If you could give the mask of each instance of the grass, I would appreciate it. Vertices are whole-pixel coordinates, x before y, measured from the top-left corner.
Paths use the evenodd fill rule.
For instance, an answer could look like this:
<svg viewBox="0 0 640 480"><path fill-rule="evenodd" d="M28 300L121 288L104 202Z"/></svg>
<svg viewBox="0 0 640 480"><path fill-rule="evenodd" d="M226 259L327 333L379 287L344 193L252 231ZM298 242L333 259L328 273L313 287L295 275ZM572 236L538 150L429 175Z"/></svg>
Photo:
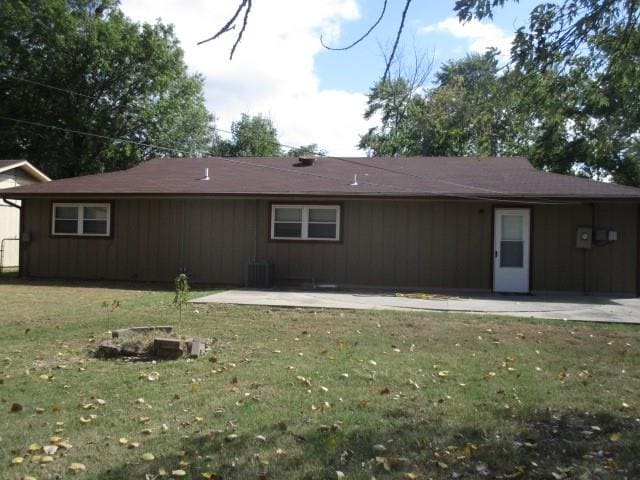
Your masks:
<svg viewBox="0 0 640 480"><path fill-rule="evenodd" d="M342 471L347 479L446 478L640 478L640 355L639 327L453 314L295 309L217 305L186 307L180 331L212 339L212 352L198 359L152 363L94 359L91 354L98 339L106 337L107 314L100 304L118 299L122 305L111 314L111 328L157 324L175 324L177 316L169 289L139 285L85 285L33 283L5 280L0 285L0 479L65 477L71 463L82 463L87 469L76 477L107 480L155 478L161 471L183 470L188 478L202 478L207 471L225 479L268 478L334 479ZM34 463L43 451L29 452L30 444L48 445L55 434L73 446L58 450L49 464ZM136 449L119 444L120 437L141 444ZM151 371L160 374L157 381L147 380ZM10 412L13 403L23 406L22 411ZM15 456L25 459L18 465L10 465ZM152 453L153 460L143 461L144 453Z"/></svg>

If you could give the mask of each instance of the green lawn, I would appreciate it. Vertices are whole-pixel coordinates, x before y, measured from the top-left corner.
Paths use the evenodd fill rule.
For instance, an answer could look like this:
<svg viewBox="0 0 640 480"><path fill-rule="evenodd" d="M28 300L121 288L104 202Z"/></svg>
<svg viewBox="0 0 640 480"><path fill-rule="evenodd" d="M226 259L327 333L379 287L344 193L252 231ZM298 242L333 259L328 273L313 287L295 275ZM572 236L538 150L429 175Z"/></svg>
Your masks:
<svg viewBox="0 0 640 480"><path fill-rule="evenodd" d="M177 317L170 289L145 285L60 285L4 280L0 284L0 479L71 477L101 479L179 478L170 472L181 469L187 478L244 479L336 479L341 471L346 479L459 478L496 478L591 479L640 477L640 331L639 327L453 314L286 309L216 305L187 307L180 331L214 340L212 352L196 360L151 363L93 359L91 352L101 338L106 338L107 316L101 302L118 299L122 306L111 315L111 328L152 324L175 324ZM62 445L48 460L40 447L55 443ZM79 462L87 469L72 476L68 467ZM148 381L150 372L160 373L158 381ZM13 403L23 410L11 413Z"/></svg>

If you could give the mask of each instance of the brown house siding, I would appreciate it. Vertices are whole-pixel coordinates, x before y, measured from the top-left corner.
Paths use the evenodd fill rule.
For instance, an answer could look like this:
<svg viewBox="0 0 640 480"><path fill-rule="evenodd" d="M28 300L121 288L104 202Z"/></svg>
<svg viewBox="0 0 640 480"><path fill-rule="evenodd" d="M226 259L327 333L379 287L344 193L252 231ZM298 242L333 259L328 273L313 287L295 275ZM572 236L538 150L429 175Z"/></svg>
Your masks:
<svg viewBox="0 0 640 480"><path fill-rule="evenodd" d="M114 201L113 239L50 237L51 201L43 199L26 199L25 203L24 230L31 234L23 265L26 275L39 277L170 281L182 267L187 269L193 281L226 284L244 284L247 263L253 259L273 261L279 281L330 283L334 284L491 290L492 204L488 202L444 202L408 200L349 200L341 202L343 222L342 241L338 243L273 242L269 240L270 202L266 200L178 199L122 199ZM618 241L586 251L575 248L576 227L591 225L592 205L534 206L532 218L532 291L590 291L636 294L637 234L637 206L630 204L598 204L593 207L596 227L618 230ZM305 203L294 199L291 203Z"/></svg>
<svg viewBox="0 0 640 480"><path fill-rule="evenodd" d="M609 292L635 294L636 287L637 244L638 240L637 204L585 204L566 206L536 206L534 216L532 268L532 291L566 291ZM619 239L615 242L586 249L575 248L577 227L592 225L592 220L594 227L617 231Z"/></svg>

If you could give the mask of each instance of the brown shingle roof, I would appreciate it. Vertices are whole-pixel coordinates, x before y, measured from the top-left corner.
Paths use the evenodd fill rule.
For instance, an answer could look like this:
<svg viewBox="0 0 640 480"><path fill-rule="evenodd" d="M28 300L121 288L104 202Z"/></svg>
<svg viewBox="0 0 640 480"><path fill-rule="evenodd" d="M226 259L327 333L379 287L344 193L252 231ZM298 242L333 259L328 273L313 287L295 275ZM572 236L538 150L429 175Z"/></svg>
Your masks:
<svg viewBox="0 0 640 480"><path fill-rule="evenodd" d="M23 198L35 196L132 196L231 195L254 196L357 196L432 197L533 198L640 199L640 189L535 170L526 159L515 157L432 157L318 158L312 166L301 166L292 157L230 158L213 157L209 158L158 158L124 171L65 179L6 190L3 194L10 198ZM205 168L209 169L210 181L204 181ZM352 186L354 175L357 175L358 186Z"/></svg>

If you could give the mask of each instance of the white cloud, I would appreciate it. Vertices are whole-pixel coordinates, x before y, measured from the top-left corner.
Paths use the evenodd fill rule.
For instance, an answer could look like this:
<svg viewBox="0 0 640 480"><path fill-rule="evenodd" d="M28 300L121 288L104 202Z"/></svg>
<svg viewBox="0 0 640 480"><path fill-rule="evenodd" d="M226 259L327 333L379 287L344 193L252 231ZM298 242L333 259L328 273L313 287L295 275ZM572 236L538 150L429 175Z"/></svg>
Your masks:
<svg viewBox="0 0 640 480"><path fill-rule="evenodd" d="M503 61L507 61L510 56L511 43L514 37L496 25L490 22L482 22L475 19L464 23L460 22L457 17L449 17L433 25L427 25L418 30L420 34L439 33L445 33L461 39L467 40L469 50L473 52L483 53L487 48L494 47L500 49L500 57Z"/></svg>
<svg viewBox="0 0 640 480"><path fill-rule="evenodd" d="M185 60L191 71L202 73L206 77L205 92L208 108L217 115L219 128L229 129L231 121L238 119L241 113L262 113L270 117L278 129L282 143L294 145L316 143L335 155L358 155L356 146L360 135L367 130L368 123L363 120L366 98L364 94L337 90L321 90L314 66L314 56L322 50L318 38L322 32L329 42L339 39L342 23L360 18L356 0L316 0L312 1L286 0L254 2L246 32L231 62L228 57L239 27L214 41L198 46L197 42L211 36L231 16L238 3L234 0L217 1L200 0L123 0L121 6L126 15L137 21L154 22L158 17L164 23L172 23L185 53Z"/></svg>

